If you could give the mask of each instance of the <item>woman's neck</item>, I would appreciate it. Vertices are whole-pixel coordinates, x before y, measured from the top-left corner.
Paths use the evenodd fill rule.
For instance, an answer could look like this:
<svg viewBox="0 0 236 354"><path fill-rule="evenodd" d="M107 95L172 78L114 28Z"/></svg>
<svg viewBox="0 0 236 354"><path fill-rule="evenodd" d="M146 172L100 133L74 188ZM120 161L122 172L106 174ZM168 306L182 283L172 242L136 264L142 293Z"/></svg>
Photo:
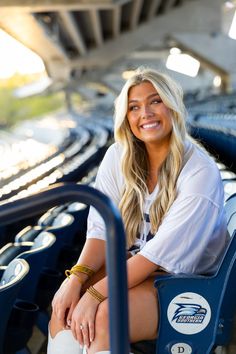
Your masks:
<svg viewBox="0 0 236 354"><path fill-rule="evenodd" d="M158 180L158 173L169 152L169 143L168 145L158 146L146 146L146 148L149 160L149 168L147 180L147 186L150 194L153 190L154 190Z"/></svg>

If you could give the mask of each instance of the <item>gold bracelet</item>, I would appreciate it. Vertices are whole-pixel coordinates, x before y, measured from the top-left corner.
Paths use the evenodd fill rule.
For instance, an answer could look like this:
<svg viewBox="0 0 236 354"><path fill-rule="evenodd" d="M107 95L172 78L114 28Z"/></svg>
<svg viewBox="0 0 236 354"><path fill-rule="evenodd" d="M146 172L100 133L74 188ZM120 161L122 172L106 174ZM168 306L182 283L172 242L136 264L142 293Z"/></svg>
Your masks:
<svg viewBox="0 0 236 354"><path fill-rule="evenodd" d="M94 270L93 270L89 267L85 265L75 265L70 269L76 272L83 273L87 275L89 276L87 277L90 277L95 274Z"/></svg>
<svg viewBox="0 0 236 354"><path fill-rule="evenodd" d="M83 281L78 274L71 270L65 270L65 274L67 278L70 278L70 275L73 274L77 277L78 280L83 286L84 282Z"/></svg>
<svg viewBox="0 0 236 354"><path fill-rule="evenodd" d="M107 298L104 296L99 292L92 286L91 286L85 291L87 292L94 298L99 301L100 304L102 302Z"/></svg>

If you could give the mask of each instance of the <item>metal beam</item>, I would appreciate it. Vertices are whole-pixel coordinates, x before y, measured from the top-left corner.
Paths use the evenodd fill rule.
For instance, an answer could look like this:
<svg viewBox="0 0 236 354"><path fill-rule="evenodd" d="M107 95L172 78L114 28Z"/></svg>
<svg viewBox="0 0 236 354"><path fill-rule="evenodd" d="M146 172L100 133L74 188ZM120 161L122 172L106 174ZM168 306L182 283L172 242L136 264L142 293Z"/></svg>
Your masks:
<svg viewBox="0 0 236 354"><path fill-rule="evenodd" d="M92 24L93 31L96 44L98 45L96 46L101 46L103 43L103 37L102 32L101 23L98 11L99 10L91 9L89 12Z"/></svg>
<svg viewBox="0 0 236 354"><path fill-rule="evenodd" d="M60 19L61 19L63 24L68 32L68 33L72 39L78 50L81 55L85 55L87 53L87 49L84 41L78 26L76 24L75 20L73 16L70 12L66 11L60 11L59 14Z"/></svg>
<svg viewBox="0 0 236 354"><path fill-rule="evenodd" d="M149 20L154 17L156 13L158 8L159 8L161 1L162 0L152 0L152 2L149 9L147 17L148 21Z"/></svg>
<svg viewBox="0 0 236 354"><path fill-rule="evenodd" d="M121 16L121 7L119 6L115 6L113 10L113 16L112 27L112 31L114 38L117 38L120 33Z"/></svg>
<svg viewBox="0 0 236 354"><path fill-rule="evenodd" d="M223 68L219 65L204 56L197 51L192 48L191 48L180 42L173 37L173 39L176 43L176 46L184 52L192 56L200 62L202 66L203 67L213 72L221 77L221 91L224 92L230 92L231 88L230 75L230 73L228 72Z"/></svg>
<svg viewBox="0 0 236 354"><path fill-rule="evenodd" d="M143 3L143 0L137 0L133 2L132 11L131 10L132 14L130 24L130 29L135 29L133 28L137 27L141 11Z"/></svg>
<svg viewBox="0 0 236 354"><path fill-rule="evenodd" d="M3 11L4 12L9 12L16 10L22 12L22 11L27 12L42 12L65 11L86 11L92 9L111 9L118 5L122 4L124 1L129 2L132 0L118 0L120 1L110 0L67 0L66 2L63 0L52 1L44 0L24 0L26 1L20 0L1 0L0 5L1 15Z"/></svg>
<svg viewBox="0 0 236 354"><path fill-rule="evenodd" d="M72 67L92 68L108 66L114 61L119 59L125 56L132 51L137 49L144 45L147 45L147 38L149 43L164 39L169 33L193 32L200 31L206 32L212 30L215 25L214 30L218 31L220 27L220 21L215 21L213 24L211 18L214 14L214 19L218 12L218 5L211 7L204 12L202 12L201 23L201 28L199 31L199 20L194 13L196 13L195 9L199 6L199 2L205 6L206 3L213 5L212 0L203 0L194 2L196 1L185 2L182 7L175 8L175 11L169 11L166 15L158 16L148 22L138 26L135 31L131 31L123 33L115 40L104 42L103 46L96 49L91 49L85 57L71 62Z"/></svg>

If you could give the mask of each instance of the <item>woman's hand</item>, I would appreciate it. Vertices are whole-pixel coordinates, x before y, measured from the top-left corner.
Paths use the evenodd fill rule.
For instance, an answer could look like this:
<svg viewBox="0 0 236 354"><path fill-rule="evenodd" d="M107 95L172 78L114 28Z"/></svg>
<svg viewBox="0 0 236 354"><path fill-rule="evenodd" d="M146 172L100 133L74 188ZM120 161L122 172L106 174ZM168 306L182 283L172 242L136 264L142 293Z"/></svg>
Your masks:
<svg viewBox="0 0 236 354"><path fill-rule="evenodd" d="M72 315L71 328L73 334L75 339L79 341L80 345L89 348L90 344L94 339L95 335L95 319L97 310L100 302L94 298L89 294L86 291L75 308Z"/></svg>
<svg viewBox="0 0 236 354"><path fill-rule="evenodd" d="M71 275L70 278L66 278L63 282L58 290L54 296L52 303L52 307L54 315L58 318L60 325L64 328L69 328L73 311L79 300L82 286L78 280L75 275Z"/></svg>

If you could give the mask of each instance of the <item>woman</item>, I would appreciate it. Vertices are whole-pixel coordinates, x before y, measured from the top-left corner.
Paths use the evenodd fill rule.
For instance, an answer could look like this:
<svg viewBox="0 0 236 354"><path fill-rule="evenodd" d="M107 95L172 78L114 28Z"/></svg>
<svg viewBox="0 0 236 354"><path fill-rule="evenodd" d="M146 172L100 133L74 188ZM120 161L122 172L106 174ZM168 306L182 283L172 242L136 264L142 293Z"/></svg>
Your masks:
<svg viewBox="0 0 236 354"><path fill-rule="evenodd" d="M127 247L131 256L127 261L130 329L130 342L153 339L157 336L158 317L157 308L157 295L153 286L154 272L160 270L172 273L204 273L215 272L227 244L226 224L223 206L223 190L220 175L216 165L203 149L193 142L186 132L185 123L185 109L182 98L182 91L172 79L151 69L140 68L125 84L115 103L115 142L108 150L100 166L95 186L110 197L120 209L127 236ZM105 233L103 221L95 210L91 208L88 220L87 240L78 261L78 267L72 268L70 278L63 283L54 297L52 305L53 311L50 326L48 353L59 353L78 354L81 347L85 346L88 354L93 354L109 349L108 310L108 299L107 278L102 270L105 264Z"/></svg>

